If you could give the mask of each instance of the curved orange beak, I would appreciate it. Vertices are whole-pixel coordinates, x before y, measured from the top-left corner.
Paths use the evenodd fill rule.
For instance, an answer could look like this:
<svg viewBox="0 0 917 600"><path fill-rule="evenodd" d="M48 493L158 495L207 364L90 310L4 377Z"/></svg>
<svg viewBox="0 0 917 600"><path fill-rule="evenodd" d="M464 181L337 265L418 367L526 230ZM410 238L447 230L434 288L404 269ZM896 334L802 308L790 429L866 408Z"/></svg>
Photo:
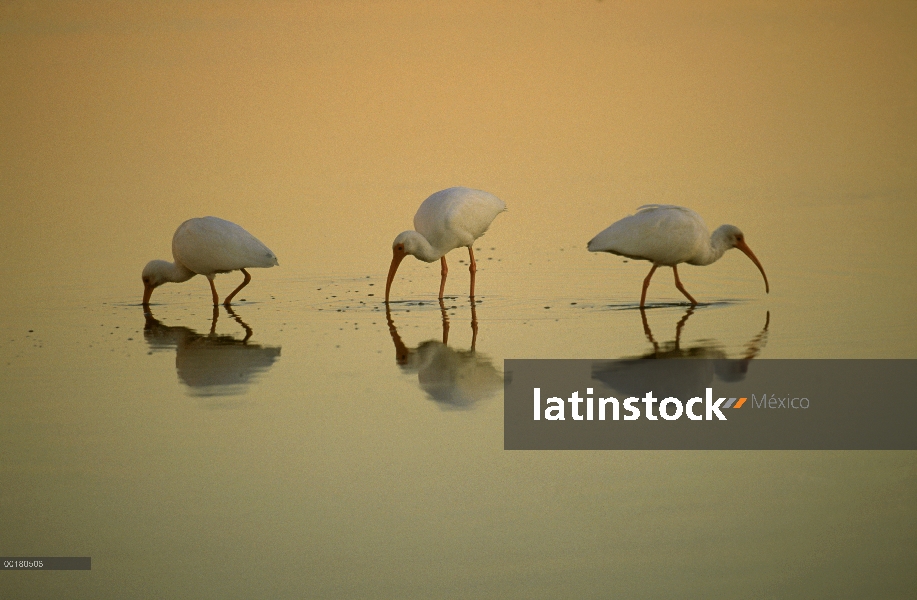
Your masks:
<svg viewBox="0 0 917 600"><path fill-rule="evenodd" d="M142 304L146 307L149 303L149 301L155 287L151 285L144 283L144 292Z"/></svg>
<svg viewBox="0 0 917 600"><path fill-rule="evenodd" d="M398 267L407 254L403 249L397 247L393 247L393 258L390 267L386 284L385 301L387 304L389 301L390 289Z"/></svg>
<svg viewBox="0 0 917 600"><path fill-rule="evenodd" d="M754 254L745 242L742 240L737 242L735 247L740 250L750 258L760 271L764 279L766 288L766 293L769 293L769 284L764 270L761 264Z"/></svg>

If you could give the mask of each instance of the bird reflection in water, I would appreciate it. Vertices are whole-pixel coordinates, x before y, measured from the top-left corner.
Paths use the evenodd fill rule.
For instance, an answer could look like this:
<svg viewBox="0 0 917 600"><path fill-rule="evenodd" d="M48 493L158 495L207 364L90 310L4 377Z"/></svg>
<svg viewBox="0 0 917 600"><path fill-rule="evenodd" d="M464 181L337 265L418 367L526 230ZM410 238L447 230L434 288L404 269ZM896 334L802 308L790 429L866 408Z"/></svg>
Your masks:
<svg viewBox="0 0 917 600"><path fill-rule="evenodd" d="M503 376L493 365L490 358L477 352L475 348L478 329L475 302L471 300L471 315L472 341L470 350L458 350L448 347L450 325L444 301L439 299L443 328L442 341L430 340L423 342L415 348L407 348L398 333L391 314L390 308L386 305L386 316L396 352L396 362L405 373L417 373L419 385L424 392L443 409L464 410L473 408L476 403L494 395L503 389Z"/></svg>
<svg viewBox="0 0 917 600"><path fill-rule="evenodd" d="M219 315L219 307L214 306L210 332L203 335L188 327L163 325L150 311L145 311L144 337L152 351L176 350L176 368L179 381L187 387L187 391L191 396L206 397L230 396L243 394L259 375L269 369L280 355L281 347L269 347L248 343L254 332L230 307L225 307L226 312L246 331L242 340L230 335L216 334L216 326ZM211 403L210 407L226 407L225 403Z"/></svg>
<svg viewBox="0 0 917 600"><path fill-rule="evenodd" d="M741 358L730 359L721 344L714 340L701 340L686 348L681 346L681 334L686 323L695 310L691 306L676 325L675 339L661 344L654 337L647 320L645 310L641 308L641 315L645 334L654 350L638 357L611 361L597 361L593 363L592 377L619 393L631 396L642 395L651 389L658 398L701 396L716 378L723 382L737 382L745 379L751 360L757 356L766 344L770 318L768 310L763 329L746 344ZM702 360L659 360L655 359L706 359Z"/></svg>

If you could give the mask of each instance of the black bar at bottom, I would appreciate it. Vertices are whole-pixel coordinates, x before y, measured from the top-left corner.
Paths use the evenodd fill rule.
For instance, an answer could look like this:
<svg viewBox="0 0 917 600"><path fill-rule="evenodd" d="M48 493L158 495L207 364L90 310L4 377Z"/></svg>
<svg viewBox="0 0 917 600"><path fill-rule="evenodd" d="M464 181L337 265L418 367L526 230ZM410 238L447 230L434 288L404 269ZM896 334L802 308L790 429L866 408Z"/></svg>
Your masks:
<svg viewBox="0 0 917 600"><path fill-rule="evenodd" d="M3 570L91 570L91 557L0 557L0 567Z"/></svg>

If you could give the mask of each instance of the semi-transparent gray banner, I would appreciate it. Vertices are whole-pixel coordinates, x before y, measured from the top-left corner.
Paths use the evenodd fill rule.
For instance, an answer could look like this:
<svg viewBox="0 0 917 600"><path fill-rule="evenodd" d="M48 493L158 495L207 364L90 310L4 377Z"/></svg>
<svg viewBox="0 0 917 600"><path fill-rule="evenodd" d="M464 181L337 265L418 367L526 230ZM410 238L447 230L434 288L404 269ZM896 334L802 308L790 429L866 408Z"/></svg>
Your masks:
<svg viewBox="0 0 917 600"><path fill-rule="evenodd" d="M505 361L504 449L511 450L554 449L792 450L837 449L917 450L917 360L642 359L624 360L530 360L512 359Z"/></svg>

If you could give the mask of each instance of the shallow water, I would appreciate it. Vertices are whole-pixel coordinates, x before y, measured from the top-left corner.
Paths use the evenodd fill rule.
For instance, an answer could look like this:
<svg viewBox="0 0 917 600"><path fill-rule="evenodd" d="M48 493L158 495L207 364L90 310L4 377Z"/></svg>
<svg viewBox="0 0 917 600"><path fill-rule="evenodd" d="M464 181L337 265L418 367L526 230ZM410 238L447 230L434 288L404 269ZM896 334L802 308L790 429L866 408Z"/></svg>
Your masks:
<svg viewBox="0 0 917 600"><path fill-rule="evenodd" d="M608 597L910 597L917 586L917 465L912 452L504 452L502 378L505 358L620 358L656 354L770 358L917 358L917 244L917 146L917 11L908 3L875 6L573 3L440 6L384 2L367 4L184 6L8 7L0 15L0 72L10 84L0 97L3 290L0 294L0 555L93 557L92 572L3 573L0 584L16 597ZM702 304L690 310L664 268L653 277L646 312L637 309L647 263L585 252L585 242L607 225L651 201L688 205L714 226L739 225L771 280L769 295L754 264L735 251L710 266L681 268L682 282ZM169 257L170 237L181 220L209 213L240 223L277 253L281 266L258 271L231 310L213 308L204 278L159 288L145 316L139 272L148 259ZM405 259L394 285L389 313L382 301L392 242L428 194L456 184L489 190L509 205L476 245L476 304L468 300L467 254L452 253L444 303L438 303L439 265ZM222 296L242 279L236 272L215 279Z"/></svg>

